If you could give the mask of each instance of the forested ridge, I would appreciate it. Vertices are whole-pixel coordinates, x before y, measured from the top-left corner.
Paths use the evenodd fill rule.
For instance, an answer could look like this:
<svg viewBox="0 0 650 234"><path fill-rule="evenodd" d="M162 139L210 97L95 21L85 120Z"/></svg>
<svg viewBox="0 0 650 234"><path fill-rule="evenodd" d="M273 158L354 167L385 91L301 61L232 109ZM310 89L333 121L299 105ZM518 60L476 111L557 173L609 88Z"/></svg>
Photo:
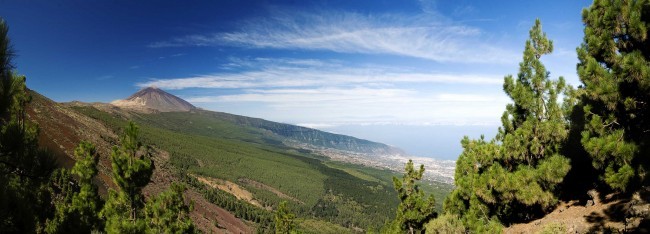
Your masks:
<svg viewBox="0 0 650 234"><path fill-rule="evenodd" d="M307 144L318 147L330 148L361 153L386 155L387 154L399 154L404 153L399 150L384 144L378 143L343 135L330 133L314 129L293 125L269 121L262 119L235 115L226 113L196 110L196 114L208 118L222 119L225 121L237 124L242 126L266 130L290 140L300 143ZM178 113L160 113L170 118L183 118L184 116ZM185 127L190 127L186 125L181 127L176 126L179 131L184 131Z"/></svg>
<svg viewBox="0 0 650 234"><path fill-rule="evenodd" d="M215 120L209 113L156 113L152 114L108 112L89 106L79 106L71 109L100 122L120 135L109 152L111 186L105 196L100 196L97 184L99 152L93 143L82 140L74 150L75 164L70 170L57 165L53 152L39 146L39 127L28 120L25 107L31 100L25 84L26 77L17 73L7 23L0 19L0 189L0 233L193 233L199 231L190 216L195 204L185 196L185 190L192 189L211 202L250 222L261 233L377 232L384 233L497 233L512 225L537 220L552 212L561 201L593 199L591 191L641 203L649 204L650 130L650 0L595 0L591 6L583 10L584 39L577 51L579 62L576 67L582 85L573 87L547 70L542 61L543 57L553 52L553 41L544 33L540 19L531 26L517 74L504 76L503 91L512 101L505 108L497 134L493 139L465 137L461 140L463 151L457 160L454 185L449 195L420 182L426 168L407 162L403 176L383 170L339 163L284 145L278 139L260 132L260 128L301 141L313 141L326 147L366 150L364 141L340 145L329 145L337 135L314 132L305 135L300 127L295 128L227 115L232 121ZM174 180L166 191L145 197L142 191L151 181L156 165L151 154L156 148L168 152ZM199 181L200 176L237 182L252 193L258 205L239 199L232 194ZM614 210L627 218L640 221L619 231L600 227L589 232L644 232L650 225L650 211L630 213L626 210ZM545 227L547 233L567 231L562 225ZM286 196L281 196L258 184L274 188Z"/></svg>
<svg viewBox="0 0 650 234"><path fill-rule="evenodd" d="M167 113L163 115L153 114L144 114L130 116L142 129L142 141L170 152L170 163L176 167L180 178L216 203L246 220L267 220L269 212L264 209L236 199L230 194L200 183L194 176L222 179L235 182L253 180L277 189L296 200L288 201L287 205L300 217L310 217L330 222L347 227L379 228L392 214L397 203L396 195L390 183L392 177L396 173L383 169L377 169L326 160L320 156L309 154L281 144L278 140L267 135L256 134L256 129L239 127L230 123L201 114L185 113ZM122 131L122 126L128 122L123 115L104 112L92 107L76 107L78 111L107 124L116 131ZM252 192L255 198L263 207L275 207L281 201L286 199L249 183L241 183L245 189ZM428 188L440 196L445 195L448 187L441 189ZM177 130L183 123L189 126Z"/></svg>

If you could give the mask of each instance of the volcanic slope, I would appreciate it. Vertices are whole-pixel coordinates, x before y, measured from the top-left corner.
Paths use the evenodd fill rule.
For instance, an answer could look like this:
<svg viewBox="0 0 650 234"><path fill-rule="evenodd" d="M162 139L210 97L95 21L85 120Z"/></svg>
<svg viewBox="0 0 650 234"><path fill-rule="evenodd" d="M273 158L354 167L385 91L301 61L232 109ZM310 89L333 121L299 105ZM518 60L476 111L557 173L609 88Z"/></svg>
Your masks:
<svg viewBox="0 0 650 234"><path fill-rule="evenodd" d="M108 188L116 188L111 178L110 148L118 142L120 132L116 132L100 121L86 116L65 105L57 103L33 91L28 91L32 99L26 109L29 120L39 125L39 144L54 153L60 166L70 168L75 164L74 149L81 140L89 141L96 145L99 154L98 175L95 181L99 188L100 196L105 196ZM234 212L229 212L209 201L195 189L189 189L186 194L195 204L195 208L190 216L199 229L206 233L247 233L254 232L256 226L244 221L234 215ZM152 146L149 150L156 166L152 177L152 181L143 191L146 197L156 194L165 189L174 181L179 181L176 171L168 164L169 153L158 148ZM213 224L219 223L218 227Z"/></svg>
<svg viewBox="0 0 650 234"><path fill-rule="evenodd" d="M330 133L322 131L304 127L274 122L261 119L242 116L219 112L201 110L184 100L174 95L154 87L147 87L135 93L126 99L122 100L117 100L110 103L112 105L128 111L146 114L164 112L189 112L211 118L217 121L226 122L245 127L249 127L260 130L264 130L278 136L282 140L284 144L300 147L306 147L312 149L332 149L345 151L349 153L353 153L371 155L402 155L405 153L400 149L380 143L365 140L343 135ZM185 131L189 130L193 132L198 130L194 127L181 122L182 125L174 128L171 130L181 131ZM114 108L97 103L93 106L103 111L114 112ZM177 124L174 114L165 116L171 119L164 124ZM203 129L199 132L205 132L207 129ZM77 102L76 105L84 105ZM178 115L185 116L183 113Z"/></svg>
<svg viewBox="0 0 650 234"><path fill-rule="evenodd" d="M252 193L254 199L266 209L271 209L282 200L289 200L290 205L300 217L313 217L354 228L378 227L394 215L397 204L397 196L389 179L396 173L390 171L364 167L353 169L373 177L379 177L374 181L361 179L342 170L328 166L324 157L312 154L308 151L287 146L282 143L282 138L267 130L239 125L214 117L208 112L194 112L139 113L105 112L89 106L84 107L76 106L75 110L101 122L116 132L120 132L127 122L127 118L136 122L141 127L141 137L144 143L169 152L169 163L175 168L181 169L188 175L189 183L195 185L199 184L193 178L213 178L234 183ZM281 196L273 191L278 191L287 196ZM206 186L199 185L200 190Z"/></svg>
<svg viewBox="0 0 650 234"><path fill-rule="evenodd" d="M139 111L179 112L194 110L196 107L184 100L178 97L155 87L147 87L135 93L126 99L114 101L110 104L123 108Z"/></svg>
<svg viewBox="0 0 650 234"><path fill-rule="evenodd" d="M145 195L154 194L169 186L172 181L184 182L190 186L187 194L196 204L192 217L197 226L205 232L227 233L252 233L257 229L268 230L272 221L272 210L280 201L287 200L291 208L302 221L299 227L304 230L330 230L339 234L378 228L387 220L393 218L398 201L390 178L401 175L392 171L332 161L307 149L286 145L287 141L319 142L297 137L307 135L303 131L312 131L323 136L331 136L329 140L331 144L347 150L377 150L360 147L365 141L345 136L326 133L315 130L252 118L196 109L184 112L141 112L100 103L91 104L76 102L64 104L56 103L32 91L33 100L28 107L29 118L40 125L43 145L59 151L59 157L63 165L69 167L74 163L73 150L80 140L88 140L97 145L100 156L100 175L98 181L103 192L114 186L110 178L110 147L118 143L123 128L131 119L141 127L140 139L148 146L156 167L151 184L144 190ZM450 189L448 184L425 185L441 202ZM339 144L333 139L346 139L353 143ZM243 197L235 192L250 194L250 199L237 199ZM284 129L286 134L277 134L273 130ZM216 182L222 185L201 182L198 178L204 181ZM392 149L382 144L371 142L387 149ZM290 138L292 132L300 134Z"/></svg>

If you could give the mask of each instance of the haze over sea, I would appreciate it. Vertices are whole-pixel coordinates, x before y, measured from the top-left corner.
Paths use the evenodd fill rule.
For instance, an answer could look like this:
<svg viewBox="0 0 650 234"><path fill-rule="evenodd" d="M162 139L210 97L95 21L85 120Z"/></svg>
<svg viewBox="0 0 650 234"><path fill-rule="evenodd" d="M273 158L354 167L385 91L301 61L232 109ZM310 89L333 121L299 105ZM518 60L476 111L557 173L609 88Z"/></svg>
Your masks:
<svg viewBox="0 0 650 234"><path fill-rule="evenodd" d="M494 125L396 125L386 124L384 125L345 125L325 127L318 127L318 129L335 133L353 136L373 141L380 142L397 147L403 150L408 154L412 156L432 158L442 160L456 160L462 151L462 147L460 141L465 136L472 138L479 138L482 134L488 139L494 137L497 132L498 126Z"/></svg>

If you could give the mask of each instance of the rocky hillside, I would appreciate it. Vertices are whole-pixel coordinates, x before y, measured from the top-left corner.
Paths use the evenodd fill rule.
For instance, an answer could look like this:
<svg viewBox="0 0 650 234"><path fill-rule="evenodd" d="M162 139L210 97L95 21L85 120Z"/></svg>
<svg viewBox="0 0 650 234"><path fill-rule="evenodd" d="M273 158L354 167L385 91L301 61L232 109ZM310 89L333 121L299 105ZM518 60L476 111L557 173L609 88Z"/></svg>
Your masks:
<svg viewBox="0 0 650 234"><path fill-rule="evenodd" d="M178 97L155 87L147 87L135 93L126 99L113 101L111 104L122 108L141 111L177 112L183 112L196 109L196 107L184 100Z"/></svg>
<svg viewBox="0 0 650 234"><path fill-rule="evenodd" d="M156 168L151 182L143 191L146 196L159 193L169 186L171 182L180 180L175 165L187 162L205 172L214 173L210 168L200 169L218 164L222 170L225 165L234 165L232 170L247 170L241 168L249 166L269 167L268 159L287 160L286 165L301 164L302 173L315 174L306 178L324 178L313 185L328 186L342 190L336 194L367 204L374 202L385 203L384 199L394 198L391 188L383 184L381 192L374 192L382 198L367 198L373 191L365 191L363 196L354 197L357 185L367 183L380 183L378 179L363 180L345 173L349 168L339 171L314 159L304 158L295 155L320 148L334 149L378 155L400 153L398 149L380 143L372 142L347 136L328 133L312 129L242 116L196 109L183 112L177 111L167 112L151 109L147 111L103 103L57 103L37 93L32 91L33 100L27 108L30 120L37 123L41 130L41 145L57 152L57 157L63 166L70 168L74 163L74 148L83 139L96 145L100 155L99 169L100 173L96 182L100 187L100 192L104 197L108 189L115 187L111 179L110 148L119 142L120 128L125 120L131 119L139 123L143 129L142 138L146 140ZM242 220L242 214L237 215L229 208L223 209L223 204L217 204L205 197L204 191L199 187L187 191L186 196L195 203L195 209L191 214L194 223L206 233L252 233L258 224ZM268 188L284 188L281 193L291 197L300 197L298 204L309 210L321 195L318 189L298 189L304 185L293 179L277 180L278 176L264 177L246 172L238 177L246 175L265 185L246 188L265 198L265 190L276 191ZM364 221L363 227L386 215L373 209L374 205L357 219ZM189 146L193 141L176 142L160 141L153 136L173 134L178 139L202 139L207 141ZM223 164L234 156L247 157L243 164ZM337 224L318 221L320 226L341 227ZM298 150L295 145L310 145L307 151ZM233 178L228 181L245 186L249 184ZM291 173L289 169L272 166L282 173ZM222 155L232 151L236 154L215 158L216 153ZM376 178L386 178L391 172L385 171ZM287 196L274 194L269 199L281 199ZM337 205L344 208L350 205L341 203ZM228 172L220 177L228 178ZM233 193L229 188L222 191ZM340 185L351 181L355 183Z"/></svg>
<svg viewBox="0 0 650 234"><path fill-rule="evenodd" d="M99 172L96 182L102 196L105 196L108 188L116 188L111 179L110 148L117 143L119 134L108 128L101 122L79 113L66 105L59 104L33 91L29 91L33 99L26 108L30 121L37 123L40 129L39 144L55 153L56 158L60 165L70 169L74 164L74 149L81 140L89 141L96 145L100 156L98 168ZM192 219L199 229L206 233L250 233L254 231L252 227L222 208L212 204L196 191L189 189L185 195L195 203L195 208L191 214ZM168 164L169 153L151 146L150 152L156 168L152 177L152 182L148 184L143 191L146 196L158 193L169 187L171 181L178 181ZM215 221L220 226L214 226Z"/></svg>

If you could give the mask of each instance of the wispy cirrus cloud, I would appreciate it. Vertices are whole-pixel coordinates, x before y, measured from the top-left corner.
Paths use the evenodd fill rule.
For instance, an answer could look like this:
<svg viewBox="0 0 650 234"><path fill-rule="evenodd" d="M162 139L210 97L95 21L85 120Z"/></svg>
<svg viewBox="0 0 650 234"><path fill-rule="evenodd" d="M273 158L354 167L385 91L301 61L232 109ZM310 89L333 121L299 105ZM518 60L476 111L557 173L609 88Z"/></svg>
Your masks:
<svg viewBox="0 0 650 234"><path fill-rule="evenodd" d="M152 43L148 46L153 48L168 47L197 46L230 46L252 48L294 49L303 50L319 50L343 53L376 54L385 54L418 58L441 62L499 64L510 64L518 58L513 51L492 45L480 29L450 21L438 15L427 14L412 16L390 14L376 15L367 15L349 12L317 12L301 13L277 11L270 17L253 19L243 22L239 30L206 34L188 35Z"/></svg>
<svg viewBox="0 0 650 234"><path fill-rule="evenodd" d="M401 103L406 103L417 105L428 103L478 103L501 102L507 101L504 95L469 94L443 93L426 95L414 90L395 88L373 88L353 87L351 88L309 88L287 89L275 89L269 90L251 89L247 90L242 94L211 96L204 96L187 98L188 101L197 103L212 102L258 102L273 103L283 105L289 102L310 105L314 103L343 101L348 102L357 102L357 104L379 103L381 105Z"/></svg>
<svg viewBox="0 0 650 234"><path fill-rule="evenodd" d="M353 65L335 60L272 58L257 58L249 59L231 58L229 63L225 64L224 72L183 78L153 79L136 85L143 87L152 86L170 90L188 89L195 90L199 87L202 91L182 97L197 105L223 111L264 117L273 120L293 123L350 124L470 124L485 123L494 124L508 99L501 93L502 75L436 73L399 67L368 65ZM233 70L226 69L230 67L237 68Z"/></svg>
<svg viewBox="0 0 650 234"><path fill-rule="evenodd" d="M384 66L345 66L342 62L310 59L305 60L293 59L280 59L259 58L252 60L241 61L237 60L225 66L245 67L244 71L219 73L186 77L165 79L153 78L145 82L138 83L137 86L142 87L154 86L166 89L209 88L266 88L289 87L362 85L387 86L398 84L436 84L463 84L486 85L500 85L503 81L502 75L468 74L460 74L417 71L401 68L395 68Z"/></svg>
<svg viewBox="0 0 650 234"><path fill-rule="evenodd" d="M333 125L344 124L397 124L420 125L451 124L497 124L498 117L508 99L503 94L470 94L448 93L428 94L415 90L400 88L374 88L352 87L350 88L308 88L261 90L252 89L240 94L191 97L185 99L193 103L204 104L214 103L220 105L251 105L245 103L257 103L272 111L264 111L273 118L278 118L277 114L291 121L297 122L308 119L316 123ZM291 119L291 113L299 113L300 119Z"/></svg>
<svg viewBox="0 0 650 234"><path fill-rule="evenodd" d="M261 102L283 104L290 100L294 100L293 103L312 103L342 101L362 101L375 100L378 98L389 98L393 99L403 97L412 96L415 92L403 89L377 88L366 88L357 87L353 88L309 88L287 89L278 89L266 90L254 89L246 90L244 94L198 97L188 98L188 101L195 102Z"/></svg>

